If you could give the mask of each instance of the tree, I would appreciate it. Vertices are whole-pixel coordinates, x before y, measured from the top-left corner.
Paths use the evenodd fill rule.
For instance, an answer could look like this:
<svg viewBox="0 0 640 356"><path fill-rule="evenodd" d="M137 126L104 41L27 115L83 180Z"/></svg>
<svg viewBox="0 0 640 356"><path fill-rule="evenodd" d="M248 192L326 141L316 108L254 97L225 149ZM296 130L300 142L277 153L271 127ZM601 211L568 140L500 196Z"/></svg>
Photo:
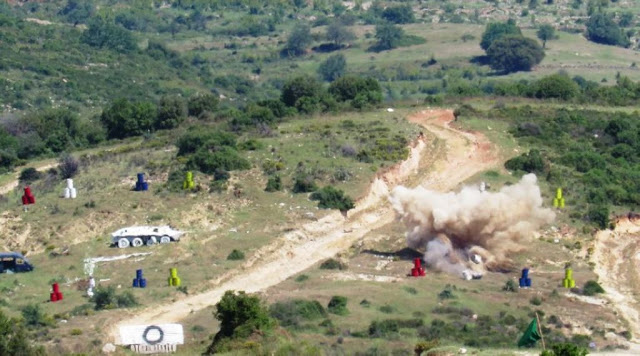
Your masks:
<svg viewBox="0 0 640 356"><path fill-rule="evenodd" d="M95 6L92 1L86 0L87 1L72 0L68 0L66 6L61 10L60 10L59 14L65 17L74 27L81 23L85 23L87 19L94 15L95 11Z"/></svg>
<svg viewBox="0 0 640 356"><path fill-rule="evenodd" d="M275 321L269 317L269 313L267 308L263 304L259 297L248 295L245 292L241 291L236 294L234 291L226 291L220 301L215 305L216 309L213 315L220 321L220 329L214 338L206 353L210 354L218 352L221 342L225 339L232 339L245 338L249 336L255 331L269 331L275 325Z"/></svg>
<svg viewBox="0 0 640 356"><path fill-rule="evenodd" d="M341 190L337 189L332 186L326 186L311 194L310 199L319 201L318 207L324 209L337 209L343 212L353 209L355 206L353 200L348 196Z"/></svg>
<svg viewBox="0 0 640 356"><path fill-rule="evenodd" d="M299 56L305 53L308 46L311 44L312 40L309 25L303 23L299 23L294 27L287 40L287 44L285 48L286 53L291 56Z"/></svg>
<svg viewBox="0 0 640 356"><path fill-rule="evenodd" d="M536 34L539 39L543 41L543 48L546 48L546 43L547 41L555 38L555 30L553 26L549 24L544 24L539 27L539 28Z"/></svg>
<svg viewBox="0 0 640 356"><path fill-rule="evenodd" d="M93 17L88 23L88 27L82 34L81 41L93 47L113 49L118 52L126 53L134 50L138 47L132 33L115 24L108 22L101 17Z"/></svg>
<svg viewBox="0 0 640 356"><path fill-rule="evenodd" d="M609 215L610 213L608 205L601 204L599 205L595 205L590 207L587 214L589 219L596 224L599 228L604 229L608 227L609 223Z"/></svg>
<svg viewBox="0 0 640 356"><path fill-rule="evenodd" d="M331 82L344 75L346 67L346 60L344 54L337 54L327 58L324 62L321 63L318 69L318 73L321 75L324 80Z"/></svg>
<svg viewBox="0 0 640 356"><path fill-rule="evenodd" d="M388 23L376 25L375 32L375 38L379 41L372 47L376 51L380 51L392 49L397 47L400 40L404 37L404 33L403 29L398 26Z"/></svg>
<svg viewBox="0 0 640 356"><path fill-rule="evenodd" d="M410 5L400 6L388 7L382 11L381 17L391 23L402 24L413 23L415 20L413 11Z"/></svg>
<svg viewBox="0 0 640 356"><path fill-rule="evenodd" d="M616 24L611 15L599 12L592 15L586 23L587 32L586 30L586 36L589 40L597 43L627 47L630 45L630 41L625 35L620 27Z"/></svg>
<svg viewBox="0 0 640 356"><path fill-rule="evenodd" d="M487 51L493 42L498 39L506 35L522 35L520 28L516 24L514 20L510 19L504 23L492 23L488 24L482 36L480 45L483 50Z"/></svg>
<svg viewBox="0 0 640 356"><path fill-rule="evenodd" d="M100 118L106 129L108 138L122 138L140 135L153 128L153 124L157 114L155 106L147 102L131 102L126 99L118 99L103 111Z"/></svg>
<svg viewBox="0 0 640 356"><path fill-rule="evenodd" d="M555 98L565 100L571 99L577 95L579 91L578 85L566 75L558 74L555 74L541 78L534 85L534 93L537 98Z"/></svg>
<svg viewBox="0 0 640 356"><path fill-rule="evenodd" d="M197 95L190 98L187 105L188 111L189 116L198 116L205 112L213 112L217 107L219 103L219 99L215 95L211 94L206 94L202 95Z"/></svg>
<svg viewBox="0 0 640 356"><path fill-rule="evenodd" d="M0 310L0 355L42 356L46 355L44 348L40 346L36 347L31 344L29 340L31 339L28 335L21 321L16 319L10 319Z"/></svg>
<svg viewBox="0 0 640 356"><path fill-rule="evenodd" d="M344 43L355 39L356 37L354 33L346 26L341 23L341 22L336 20L327 26L326 33L326 39L331 42L337 47L340 48Z"/></svg>
<svg viewBox="0 0 640 356"><path fill-rule="evenodd" d="M187 109L183 99L177 96L166 96L161 99L158 107L157 114L154 125L155 129L171 129L176 127L183 122L187 115Z"/></svg>
<svg viewBox="0 0 640 356"><path fill-rule="evenodd" d="M544 57L544 50L535 40L517 35L508 35L500 38L494 41L487 51L489 62L492 68L497 70L501 70L507 73L521 71L528 71L534 66L541 62Z"/></svg>
<svg viewBox="0 0 640 356"><path fill-rule="evenodd" d="M373 78L365 78L352 75L347 75L336 80L329 86L329 93L339 101L355 101L357 97L366 98L367 102L372 104L376 104L382 102L382 89L378 81Z"/></svg>
<svg viewBox="0 0 640 356"><path fill-rule="evenodd" d="M281 99L287 106L296 106L296 103L301 99L305 97L310 98L318 98L322 92L322 88L319 82L315 79L306 75L295 77L287 81L282 88Z"/></svg>

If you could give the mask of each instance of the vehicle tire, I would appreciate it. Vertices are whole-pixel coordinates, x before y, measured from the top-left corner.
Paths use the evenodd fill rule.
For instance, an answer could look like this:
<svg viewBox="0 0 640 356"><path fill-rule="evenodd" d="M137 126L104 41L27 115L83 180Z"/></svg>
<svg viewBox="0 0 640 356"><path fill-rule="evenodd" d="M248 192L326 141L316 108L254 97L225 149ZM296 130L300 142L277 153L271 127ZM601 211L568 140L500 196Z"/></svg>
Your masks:
<svg viewBox="0 0 640 356"><path fill-rule="evenodd" d="M151 236L147 239L146 244L147 246L151 246L157 244L157 237L155 236Z"/></svg>
<svg viewBox="0 0 640 356"><path fill-rule="evenodd" d="M117 246L120 248L125 248L129 247L130 243L128 239L124 238L120 238L117 243Z"/></svg>
<svg viewBox="0 0 640 356"><path fill-rule="evenodd" d="M143 245L144 243L142 239L143 238L136 237L138 238L134 238L131 243L132 247L139 247Z"/></svg>
<svg viewBox="0 0 640 356"><path fill-rule="evenodd" d="M160 242L162 244L169 243L171 242L171 238L169 236L165 235L161 237Z"/></svg>

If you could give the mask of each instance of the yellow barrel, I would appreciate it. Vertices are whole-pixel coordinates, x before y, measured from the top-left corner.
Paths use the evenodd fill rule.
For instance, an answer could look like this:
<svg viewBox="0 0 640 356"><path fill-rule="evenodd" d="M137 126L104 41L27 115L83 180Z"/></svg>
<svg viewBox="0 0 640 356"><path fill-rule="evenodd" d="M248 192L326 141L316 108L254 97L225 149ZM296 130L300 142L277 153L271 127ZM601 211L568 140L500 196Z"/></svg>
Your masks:
<svg viewBox="0 0 640 356"><path fill-rule="evenodd" d="M565 271L565 279L571 280L572 278L572 269L568 268Z"/></svg>
<svg viewBox="0 0 640 356"><path fill-rule="evenodd" d="M563 197L562 194L562 188L557 188L556 194L556 198L559 199L561 199Z"/></svg>
<svg viewBox="0 0 640 356"><path fill-rule="evenodd" d="M170 274L172 278L176 278L178 277L177 274L177 268L171 268L170 270Z"/></svg>

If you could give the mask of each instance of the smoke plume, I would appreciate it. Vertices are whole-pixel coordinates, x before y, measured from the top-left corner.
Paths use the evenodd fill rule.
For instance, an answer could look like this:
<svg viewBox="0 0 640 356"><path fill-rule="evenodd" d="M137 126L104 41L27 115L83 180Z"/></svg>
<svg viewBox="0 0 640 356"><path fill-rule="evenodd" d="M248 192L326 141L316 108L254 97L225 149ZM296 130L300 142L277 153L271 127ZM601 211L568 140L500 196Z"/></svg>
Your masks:
<svg viewBox="0 0 640 356"><path fill-rule="evenodd" d="M508 271L513 269L513 264L508 255L523 249L522 242L532 236L533 232L543 225L553 221L555 214L549 209L542 207L542 199L535 174L527 174L516 184L504 187L497 192L480 191L477 187L465 187L459 192L442 193L419 187L412 189L401 186L396 187L391 193L390 200L401 221L407 225L407 244L413 248L426 248L425 261L427 265L442 271L459 274L473 266L468 259L474 254L481 257L487 269L493 271Z"/></svg>

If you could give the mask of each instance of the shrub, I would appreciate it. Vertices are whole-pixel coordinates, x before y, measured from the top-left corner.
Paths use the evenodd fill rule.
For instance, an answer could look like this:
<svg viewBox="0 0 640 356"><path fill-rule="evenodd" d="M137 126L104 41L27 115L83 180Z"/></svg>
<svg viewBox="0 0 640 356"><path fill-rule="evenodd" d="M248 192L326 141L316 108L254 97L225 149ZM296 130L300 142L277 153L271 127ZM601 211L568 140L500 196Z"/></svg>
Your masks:
<svg viewBox="0 0 640 356"><path fill-rule="evenodd" d="M527 153L511 159L505 162L505 168L512 170L517 170L524 171L530 173L544 173L546 170L546 163L539 150L533 149Z"/></svg>
<svg viewBox="0 0 640 356"><path fill-rule="evenodd" d="M284 85L281 92L281 101L286 105L290 107L296 106L296 103L303 98L310 98L311 100L318 101L323 92L321 85L316 79L308 76L297 76L287 81Z"/></svg>
<svg viewBox="0 0 640 356"><path fill-rule="evenodd" d="M282 182L280 177L276 175L276 176L269 177L265 189L265 191L270 192L281 191L283 188Z"/></svg>
<svg viewBox="0 0 640 356"><path fill-rule="evenodd" d="M38 171L34 168L33 167L29 167L24 169L20 172L19 179L20 183L25 183L27 184L42 178L42 173Z"/></svg>
<svg viewBox="0 0 640 356"><path fill-rule="evenodd" d="M503 288L504 291L512 292L516 292L517 291L517 287L516 283L512 280L510 278L505 284Z"/></svg>
<svg viewBox="0 0 640 356"><path fill-rule="evenodd" d="M625 47L629 46L630 42L629 40L622 30L614 20L611 14L601 12L597 12L590 17L586 24L587 31L586 32L586 37L591 41L598 43L609 45L613 45Z"/></svg>
<svg viewBox="0 0 640 356"><path fill-rule="evenodd" d="M232 147L224 146L220 150L212 152L204 149L198 150L195 154L191 156L187 162L187 169L195 169L205 173L212 174L217 170L221 169L226 171L237 170L245 170L251 168L250 162L244 158Z"/></svg>
<svg viewBox="0 0 640 356"><path fill-rule="evenodd" d="M187 105L188 113L190 116L194 116L198 117L205 112L211 112L215 111L219 103L219 99L215 95L211 94L205 94L203 95L197 95L190 98Z"/></svg>
<svg viewBox="0 0 640 356"><path fill-rule="evenodd" d="M164 96L160 101L157 112L157 115L155 119L154 126L157 129L171 129L176 127L185 120L187 113L187 108L182 98L175 96Z"/></svg>
<svg viewBox="0 0 640 356"><path fill-rule="evenodd" d="M564 100L568 100L576 96L579 92L579 88L577 84L566 75L556 74L544 77L537 81L534 86L534 92L536 97L541 98L555 98Z"/></svg>
<svg viewBox="0 0 640 356"><path fill-rule="evenodd" d="M298 276L295 278L296 283L297 282L303 282L309 279L309 276L305 274L302 274Z"/></svg>
<svg viewBox="0 0 640 356"><path fill-rule="evenodd" d="M605 291L599 284L599 283L593 280L588 280L585 284L583 288L583 294L589 296L593 296L600 293L605 293Z"/></svg>
<svg viewBox="0 0 640 356"><path fill-rule="evenodd" d="M227 260L242 260L245 258L245 254L243 252L236 249L235 249L227 256Z"/></svg>
<svg viewBox="0 0 640 356"><path fill-rule="evenodd" d="M453 293L453 291L449 288L444 288L438 295L438 299L444 300L445 299L455 299L456 297Z"/></svg>
<svg viewBox="0 0 640 356"><path fill-rule="evenodd" d="M109 286L105 288L100 287L96 288L94 295L90 300L95 304L94 309L97 310L113 309L120 308L124 308L139 305L134 295L129 292L125 292L121 295L116 295L116 290L113 286Z"/></svg>
<svg viewBox="0 0 640 356"><path fill-rule="evenodd" d="M399 327L397 321L388 319L381 321L373 321L370 325L368 331L370 337L386 337L392 334L399 332Z"/></svg>
<svg viewBox="0 0 640 356"><path fill-rule="evenodd" d="M298 299L288 301L275 303L270 308L270 315L280 321L280 325L285 327L292 326L298 327L305 321L309 321L326 318L328 315L323 306L317 301L310 301Z"/></svg>
<svg viewBox="0 0 640 356"><path fill-rule="evenodd" d="M263 332L271 330L275 323L274 319L270 318L268 310L257 296L251 296L242 291L238 292L230 291L226 291L220 301L216 305L215 317L220 321L220 329L205 353L210 354L228 350L224 349L225 341L246 338L253 334L255 331Z"/></svg>
<svg viewBox="0 0 640 356"><path fill-rule="evenodd" d="M391 305L385 304L379 308L380 311L384 313L389 314L393 313L395 310Z"/></svg>
<svg viewBox="0 0 640 356"><path fill-rule="evenodd" d="M440 341L436 340L432 340L430 341L422 341L417 343L414 348L414 351L417 356L419 356L428 351L438 346Z"/></svg>
<svg viewBox="0 0 640 356"><path fill-rule="evenodd" d="M347 269L347 266L339 261L336 260L332 258L326 260L321 264L319 268L321 269L328 270L333 270L337 269L338 270L342 270Z"/></svg>
<svg viewBox="0 0 640 356"><path fill-rule="evenodd" d="M292 188L293 193L303 193L312 192L317 190L317 186L314 181L314 178L310 175L298 175L295 179L293 189Z"/></svg>
<svg viewBox="0 0 640 356"><path fill-rule="evenodd" d="M79 161L69 154L64 152L58 159L58 168L62 179L66 179L73 178L77 173L79 169Z"/></svg>
<svg viewBox="0 0 640 356"><path fill-rule="evenodd" d="M355 205L352 199L344 194L344 192L331 186L326 186L321 189L311 194L310 199L319 201L318 206L323 209L337 209L344 212L353 209Z"/></svg>
<svg viewBox="0 0 640 356"><path fill-rule="evenodd" d="M330 82L335 80L343 76L345 72L346 68L346 60L344 54L337 54L327 58L324 62L321 63L318 69L318 72L323 79Z"/></svg>
<svg viewBox="0 0 640 356"><path fill-rule="evenodd" d="M560 343L552 345L550 350L544 350L541 354L541 356L584 356L588 355L588 351L586 348L578 346L572 343Z"/></svg>
<svg viewBox="0 0 640 356"><path fill-rule="evenodd" d="M535 296L530 299L530 303L533 305L538 306L542 304L542 299L540 298L541 297Z"/></svg>
<svg viewBox="0 0 640 356"><path fill-rule="evenodd" d="M347 315L349 312L347 308L347 298L343 296L333 296L328 304L327 310L331 313L338 315Z"/></svg>
<svg viewBox="0 0 640 356"><path fill-rule="evenodd" d="M31 327L35 327L52 326L54 323L53 318L43 312L38 304L30 304L21 309L21 313L26 325Z"/></svg>
<svg viewBox="0 0 640 356"><path fill-rule="evenodd" d="M587 215L590 221L596 224L599 228L604 229L608 227L609 223L609 209L608 205L601 204L595 205L590 207Z"/></svg>

